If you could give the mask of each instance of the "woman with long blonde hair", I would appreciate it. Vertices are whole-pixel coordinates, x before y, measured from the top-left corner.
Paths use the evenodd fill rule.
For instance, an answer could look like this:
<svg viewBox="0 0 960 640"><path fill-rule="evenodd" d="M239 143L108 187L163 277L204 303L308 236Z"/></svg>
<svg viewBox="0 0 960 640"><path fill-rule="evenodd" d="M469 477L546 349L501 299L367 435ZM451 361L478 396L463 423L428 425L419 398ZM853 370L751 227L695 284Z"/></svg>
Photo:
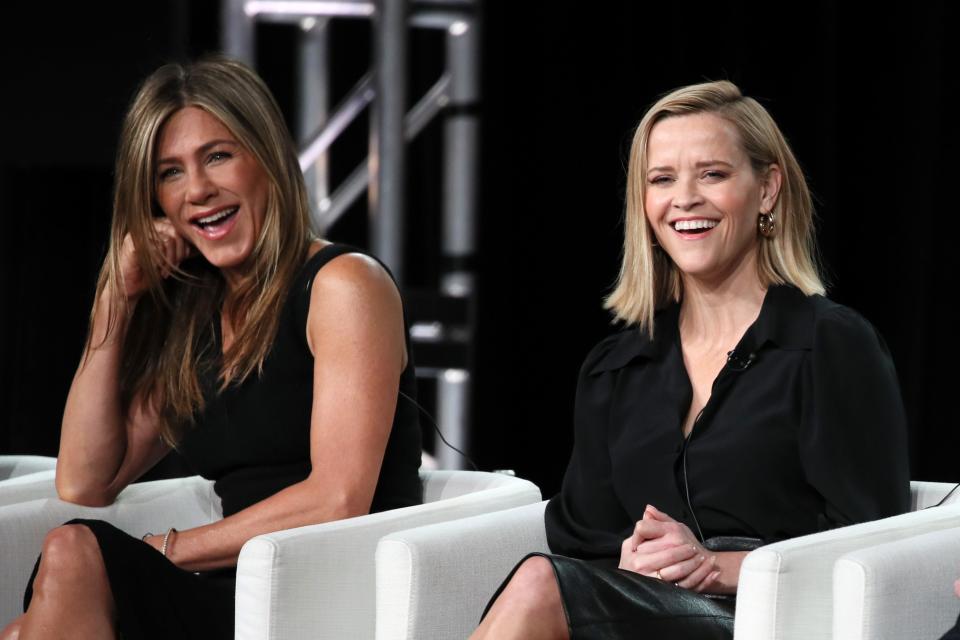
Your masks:
<svg viewBox="0 0 960 640"><path fill-rule="evenodd" d="M365 254L311 236L307 200L295 150L276 103L260 78L243 64L216 56L188 65L165 65L144 81L127 114L117 155L111 244L98 283L87 344L65 405L56 481L61 499L90 506L105 505L175 447L200 474L214 480L225 518L204 527L131 537L101 521L73 521L48 533L26 597L28 608L0 637L165 638L232 638L235 567L241 546L255 535L419 503L420 439L413 372L399 292L384 266Z"/></svg>
<svg viewBox="0 0 960 640"><path fill-rule="evenodd" d="M617 638L730 639L740 565L749 550L764 543L903 512L908 508L909 488L905 420L893 363L879 334L858 313L826 299L815 261L812 202L801 169L767 110L726 81L682 87L657 101L640 121L631 148L627 181L624 255L618 282L606 305L628 328L596 345L582 366L576 397L574 450L559 494L547 505L545 525L551 554L536 554L521 561L494 597L474 638L506 639Z"/></svg>

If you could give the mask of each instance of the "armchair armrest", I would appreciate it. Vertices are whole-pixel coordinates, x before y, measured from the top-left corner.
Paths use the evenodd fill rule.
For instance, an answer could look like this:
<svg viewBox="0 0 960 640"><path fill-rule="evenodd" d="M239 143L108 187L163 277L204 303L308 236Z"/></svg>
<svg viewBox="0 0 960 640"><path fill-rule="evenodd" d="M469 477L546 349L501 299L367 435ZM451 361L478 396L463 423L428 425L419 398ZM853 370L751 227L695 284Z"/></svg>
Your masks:
<svg viewBox="0 0 960 640"><path fill-rule="evenodd" d="M833 565L840 557L853 551L926 533L960 526L960 505L955 504L932 509L910 513L793 539L762 547L750 553L742 564L739 582L735 623L735 640L828 640L832 637L832 585Z"/></svg>
<svg viewBox="0 0 960 640"><path fill-rule="evenodd" d="M112 505L99 508L86 507L51 498L30 501L0 507L0 567L4 568L0 576L0 627L4 626L22 612L22 597L25 586L41 549L44 537L49 530L73 518L103 519L132 535L140 536L148 530L163 531L172 526L183 529L199 526L221 518L219 502L212 490L212 483L199 477L134 484L123 491Z"/></svg>
<svg viewBox="0 0 960 640"><path fill-rule="evenodd" d="M842 556L833 567L833 637L848 640L898 640L905 638L920 640L936 640L955 624L960 607L960 602L954 594L953 583L960 575L960 527L923 534L855 551Z"/></svg>
<svg viewBox="0 0 960 640"><path fill-rule="evenodd" d="M517 562L529 552L548 552L544 522L545 501L504 511L397 532L384 537L376 548L376 585L377 597L376 640L418 639L425 640L467 637L478 623L486 603Z"/></svg>
<svg viewBox="0 0 960 640"><path fill-rule="evenodd" d="M375 548L381 537L396 531L513 507L541 500L539 489L528 481L512 478L500 486L430 503L333 522L293 529L255 537L246 543L240 553L237 576L235 637L239 640L291 638L372 638L375 626Z"/></svg>

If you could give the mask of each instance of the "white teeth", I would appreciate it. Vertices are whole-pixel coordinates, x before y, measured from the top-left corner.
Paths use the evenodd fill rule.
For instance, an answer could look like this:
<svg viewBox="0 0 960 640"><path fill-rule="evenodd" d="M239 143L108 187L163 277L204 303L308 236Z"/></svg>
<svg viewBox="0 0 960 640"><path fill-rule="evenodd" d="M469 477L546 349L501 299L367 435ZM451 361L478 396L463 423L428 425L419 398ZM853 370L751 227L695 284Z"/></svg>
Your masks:
<svg viewBox="0 0 960 640"><path fill-rule="evenodd" d="M709 229L715 227L720 223L716 220L699 219L695 220L685 220L674 222L674 228L678 231L704 229Z"/></svg>
<svg viewBox="0 0 960 640"><path fill-rule="evenodd" d="M231 207L231 208L222 210L212 215L194 220L195 223L203 225L214 223L232 214L237 211L238 207Z"/></svg>

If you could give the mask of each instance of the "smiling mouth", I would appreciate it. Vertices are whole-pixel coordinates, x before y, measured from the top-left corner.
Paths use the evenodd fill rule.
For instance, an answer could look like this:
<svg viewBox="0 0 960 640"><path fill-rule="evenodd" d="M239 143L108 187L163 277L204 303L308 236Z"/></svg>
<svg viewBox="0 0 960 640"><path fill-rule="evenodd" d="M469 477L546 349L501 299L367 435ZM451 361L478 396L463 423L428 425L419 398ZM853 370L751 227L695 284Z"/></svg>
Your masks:
<svg viewBox="0 0 960 640"><path fill-rule="evenodd" d="M678 232L685 235L690 235L704 233L715 227L719 224L719 220L703 219L695 220L681 220L670 224Z"/></svg>
<svg viewBox="0 0 960 640"><path fill-rule="evenodd" d="M193 220L190 223L202 229L207 230L215 228L231 218L237 213L239 206L236 206L225 209L223 209L211 215Z"/></svg>

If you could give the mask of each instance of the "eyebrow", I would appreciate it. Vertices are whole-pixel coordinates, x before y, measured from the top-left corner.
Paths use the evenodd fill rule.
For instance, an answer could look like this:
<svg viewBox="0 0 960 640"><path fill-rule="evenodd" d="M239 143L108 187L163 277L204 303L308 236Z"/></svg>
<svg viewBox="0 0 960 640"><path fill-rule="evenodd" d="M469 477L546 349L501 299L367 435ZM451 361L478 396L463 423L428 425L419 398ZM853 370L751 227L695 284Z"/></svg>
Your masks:
<svg viewBox="0 0 960 640"><path fill-rule="evenodd" d="M695 168L702 168L710 166L722 165L727 167L734 168L734 165L728 162L721 160L705 160L707 161L702 161L695 164ZM668 171L673 170L673 166L656 166L648 169L647 173L662 171Z"/></svg>
<svg viewBox="0 0 960 640"><path fill-rule="evenodd" d="M214 139L200 146L195 153L201 156L212 148L222 144L227 144L236 146L239 144L235 141L230 139ZM175 157L165 157L167 158L162 158L157 161L157 165L176 163L179 159Z"/></svg>

